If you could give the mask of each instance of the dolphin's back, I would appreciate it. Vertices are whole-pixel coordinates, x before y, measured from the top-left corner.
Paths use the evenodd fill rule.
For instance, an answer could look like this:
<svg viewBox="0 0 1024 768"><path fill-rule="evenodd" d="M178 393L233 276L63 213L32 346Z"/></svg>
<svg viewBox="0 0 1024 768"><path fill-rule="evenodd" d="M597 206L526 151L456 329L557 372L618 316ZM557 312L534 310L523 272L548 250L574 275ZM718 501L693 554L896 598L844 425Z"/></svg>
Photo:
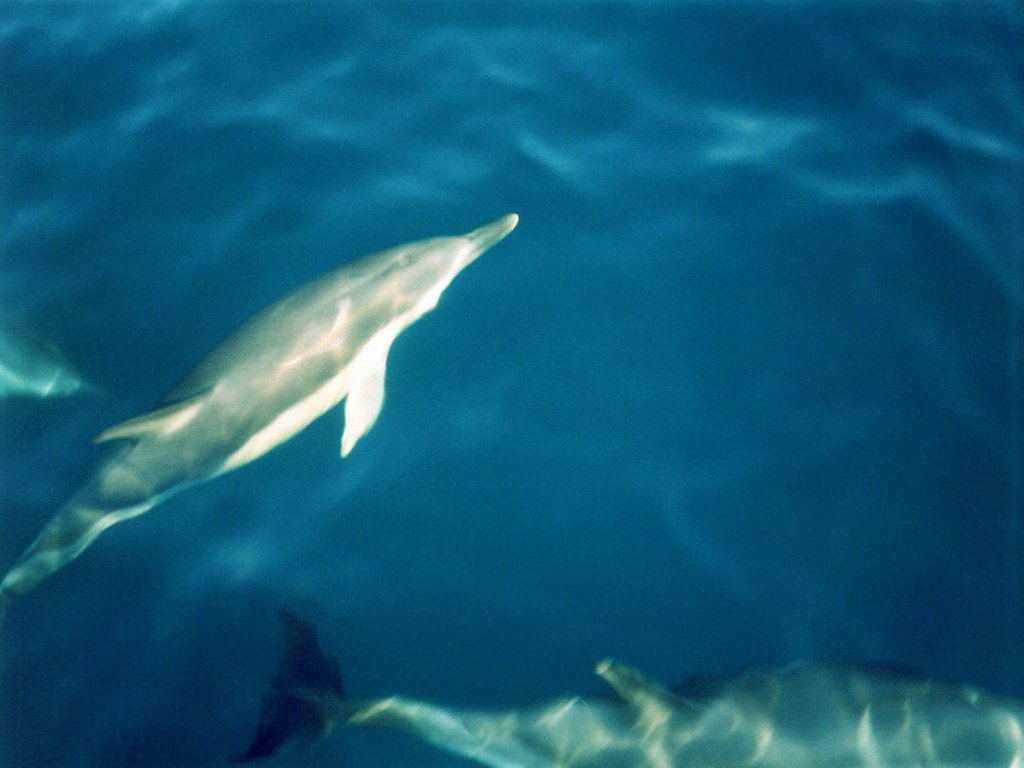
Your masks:
<svg viewBox="0 0 1024 768"><path fill-rule="evenodd" d="M282 362L279 350L295 348L307 336L314 339L331 329L339 314L338 296L353 295L366 280L353 280L343 267L305 285L269 306L247 321L210 351L159 400L161 406L183 401L204 393L224 381L226 376L256 372L265 375Z"/></svg>
<svg viewBox="0 0 1024 768"><path fill-rule="evenodd" d="M366 702L350 715L350 724L394 728L411 732L440 747L494 768L545 768L570 765L574 768L647 768L654 766L721 768L819 768L826 765L847 768L909 767L932 768L1007 768L1020 765L1024 755L1024 704L927 679L807 663L776 669L755 669L708 690L709 697L694 701L673 695L634 670L609 660L597 665L597 672L613 686L619 701L574 699L559 701L542 708L496 712L458 710L395 696Z"/></svg>

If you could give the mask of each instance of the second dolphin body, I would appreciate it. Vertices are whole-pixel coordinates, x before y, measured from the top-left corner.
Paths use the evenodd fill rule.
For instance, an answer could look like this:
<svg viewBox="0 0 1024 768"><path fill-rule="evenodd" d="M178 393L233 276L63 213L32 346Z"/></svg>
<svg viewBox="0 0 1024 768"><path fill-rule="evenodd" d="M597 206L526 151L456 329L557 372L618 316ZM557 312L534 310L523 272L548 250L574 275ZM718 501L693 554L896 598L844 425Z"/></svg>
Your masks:
<svg viewBox="0 0 1024 768"><path fill-rule="evenodd" d="M286 640L284 655L271 689L264 698L259 727L242 761L258 760L273 754L293 739L309 741L328 735L336 724L403 730L444 750L493 768L783 768L910 768L1011 768L1024 761L1024 702L887 668L850 668L810 662L778 668L752 669L735 678L692 686L690 698L671 692L634 669L611 660L601 661L594 670L609 684L615 696L570 697L537 706L494 711L460 709L399 696L347 702L337 660L321 650L313 625L282 611Z"/></svg>
<svg viewBox="0 0 1024 768"><path fill-rule="evenodd" d="M393 340L407 327L435 307L443 292L460 271L513 230L519 217L513 213L461 236L434 238L389 249L340 268L292 292L255 316L208 354L161 399L154 410L104 431L96 440L120 442L86 484L50 522L0 582L0 614L12 598L27 591L80 554L105 528L143 513L189 485L208 480L259 458L345 399L345 420L340 452L345 457L376 421L383 402L386 359Z"/></svg>
<svg viewBox="0 0 1024 768"><path fill-rule="evenodd" d="M1020 765L1024 755L1024 704L967 687L950 685L924 678L804 662L777 669L756 669L712 687L698 698L683 698L626 666L606 659L595 670L610 685L617 699L572 697L538 707L493 712L462 710L395 696L363 703L359 708L346 710L349 724L405 730L443 749L493 768L730 768L820 768L827 766L847 768L1006 768Z"/></svg>
<svg viewBox="0 0 1024 768"><path fill-rule="evenodd" d="M22 325L6 318L0 318L0 398L16 397L50 398L67 396L84 391L96 391L81 376L57 348Z"/></svg>

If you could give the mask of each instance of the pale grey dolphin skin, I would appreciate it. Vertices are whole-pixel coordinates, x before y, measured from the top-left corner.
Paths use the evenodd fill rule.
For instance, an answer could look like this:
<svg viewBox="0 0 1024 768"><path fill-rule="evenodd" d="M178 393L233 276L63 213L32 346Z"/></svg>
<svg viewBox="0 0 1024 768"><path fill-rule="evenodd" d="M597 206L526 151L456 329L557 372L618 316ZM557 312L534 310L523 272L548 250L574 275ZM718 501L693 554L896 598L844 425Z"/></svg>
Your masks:
<svg viewBox="0 0 1024 768"><path fill-rule="evenodd" d="M405 730L443 749L496 768L951 768L1020 768L1024 763L1024 704L963 687L815 664L799 664L780 669L753 671L721 685L713 696L696 701L672 694L630 668L605 660L595 669L613 688L619 700L571 698L536 709L490 712L457 710L396 696L364 703L349 715L349 724Z"/></svg>
<svg viewBox="0 0 1024 768"><path fill-rule="evenodd" d="M668 691L631 668L607 659L595 668L618 697L568 698L540 707L495 712L463 710L395 696L359 702L346 701L338 661L321 650L313 625L282 611L287 641L285 655L263 706L259 726L243 761L258 760L273 754L295 738L315 739L328 735L337 723L403 730L446 750L495 768L871 768L1020 768L1024 763L1024 703L926 679L921 676L875 669L855 669L804 662L777 669L756 669L720 683L703 685L699 697L686 698Z"/></svg>
<svg viewBox="0 0 1024 768"><path fill-rule="evenodd" d="M206 356L162 398L153 411L106 430L95 441L121 443L97 469L91 479L41 532L0 583L0 615L12 598L27 591L80 554L105 528L143 513L189 485L212 478L253 461L296 434L345 398L341 456L346 456L373 425L383 404L385 364L390 346L399 333L436 306L441 294L460 271L513 230L519 221L513 213L461 236L436 238L404 245L365 257L306 284L256 315Z"/></svg>
<svg viewBox="0 0 1024 768"><path fill-rule="evenodd" d="M0 397L20 397L47 398L67 396L92 389L60 351L55 346L28 329L24 325L6 319L0 319Z"/></svg>

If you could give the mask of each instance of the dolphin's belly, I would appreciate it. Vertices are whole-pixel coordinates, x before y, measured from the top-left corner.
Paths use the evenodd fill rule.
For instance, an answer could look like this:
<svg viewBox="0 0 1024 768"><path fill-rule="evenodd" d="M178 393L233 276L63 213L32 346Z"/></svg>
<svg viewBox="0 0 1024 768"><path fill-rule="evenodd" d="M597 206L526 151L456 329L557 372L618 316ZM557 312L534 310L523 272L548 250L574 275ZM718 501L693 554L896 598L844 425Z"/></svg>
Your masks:
<svg viewBox="0 0 1024 768"><path fill-rule="evenodd" d="M298 375L284 377L265 370L258 374L253 371L221 381L213 390L201 396L203 400L187 420L169 419L127 448L112 455L99 472L90 494L90 503L100 508L136 505L155 496L176 491L190 484L210 479L254 460L295 435L342 399L347 389L347 369L325 368L321 370L307 370Z"/></svg>
<svg viewBox="0 0 1024 768"><path fill-rule="evenodd" d="M233 448L225 457L215 474L220 474L242 466L265 454L278 445L294 436L327 411L339 403L347 393L349 385L349 372L347 367L342 369L316 387L303 392L301 397L294 398L282 407L272 408L266 411L267 418L249 422L254 428L240 435Z"/></svg>

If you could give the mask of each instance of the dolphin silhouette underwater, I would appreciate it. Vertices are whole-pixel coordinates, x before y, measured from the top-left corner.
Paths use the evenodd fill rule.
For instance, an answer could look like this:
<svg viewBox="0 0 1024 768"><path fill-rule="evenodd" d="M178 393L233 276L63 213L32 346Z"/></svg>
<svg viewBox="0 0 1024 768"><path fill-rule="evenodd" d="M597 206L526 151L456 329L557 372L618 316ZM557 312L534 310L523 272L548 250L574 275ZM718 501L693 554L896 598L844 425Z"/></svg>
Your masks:
<svg viewBox="0 0 1024 768"><path fill-rule="evenodd" d="M20 397L48 398L69 396L81 392L94 391L58 348L24 326L4 317L0 322L0 398Z"/></svg>
<svg viewBox="0 0 1024 768"><path fill-rule="evenodd" d="M385 367L389 348L399 333L436 306L441 295L458 273L515 228L519 216L510 214L461 236L427 239L375 253L333 271L301 287L256 315L209 353L159 401L155 410L103 431L94 442L119 441L86 484L47 525L0 582L0 615L14 597L26 592L83 552L100 533L113 525L139 515L188 486L205 481L253 461L290 438L345 398L341 456L347 456L376 420L383 404Z"/></svg>
<svg viewBox="0 0 1024 768"><path fill-rule="evenodd" d="M817 663L799 663L775 669L753 669L735 678L702 687L699 697L672 693L632 668L607 659L594 668L618 697L566 698L541 707L496 712L455 709L397 696L354 702L345 701L337 660L323 654L311 625L281 614L291 637L271 694L265 699L259 728L244 761L270 756L296 734L312 738L328 734L336 723L403 730L448 751L495 768L734 768L741 765L759 768L1019 768L1024 762L1024 703L883 668L848 668Z"/></svg>
<svg viewBox="0 0 1024 768"><path fill-rule="evenodd" d="M300 738L310 743L327 735L338 721L344 708L344 693L339 666L336 659L325 654L321 649L313 625L288 611L282 609L279 613L285 635L285 652L270 691L264 696L259 724L250 746L235 762L250 762L271 756L292 739Z"/></svg>

